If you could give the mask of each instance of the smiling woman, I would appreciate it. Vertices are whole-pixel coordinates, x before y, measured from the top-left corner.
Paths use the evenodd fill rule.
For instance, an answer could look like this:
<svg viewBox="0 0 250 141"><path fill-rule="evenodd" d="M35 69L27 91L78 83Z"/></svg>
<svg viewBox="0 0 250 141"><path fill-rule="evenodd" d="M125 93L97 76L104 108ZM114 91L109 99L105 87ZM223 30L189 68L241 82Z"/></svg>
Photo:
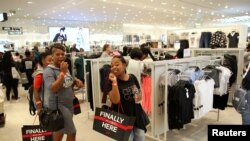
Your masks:
<svg viewBox="0 0 250 141"><path fill-rule="evenodd" d="M139 141L143 141L145 140L145 136L146 128L147 123L146 123L142 120L148 117L146 117L147 116L143 110L141 104L137 102L142 100L142 96L139 83L136 77L132 74L127 74L126 72L126 68L127 64L125 59L121 56L115 56L112 58L111 67L111 71L109 75L109 78L112 82L112 86L109 87L109 96L112 103L112 108L117 111L124 111L124 114L131 117L136 117L136 120L134 125L135 127L132 132L129 138L129 141L133 141L134 140ZM122 106L122 109L118 109L121 108ZM143 118L142 115L144 115L144 116ZM120 106L117 105L122 105Z"/></svg>

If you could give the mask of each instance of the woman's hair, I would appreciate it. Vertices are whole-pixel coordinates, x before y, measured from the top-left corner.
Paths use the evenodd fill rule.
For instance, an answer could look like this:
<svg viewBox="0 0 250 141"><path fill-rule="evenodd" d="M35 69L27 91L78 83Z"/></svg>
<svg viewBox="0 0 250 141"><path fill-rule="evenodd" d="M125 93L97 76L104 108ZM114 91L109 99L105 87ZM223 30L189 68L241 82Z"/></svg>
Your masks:
<svg viewBox="0 0 250 141"><path fill-rule="evenodd" d="M122 63L127 65L127 63L123 56L119 55L120 56L116 55L118 56L114 56L113 59L116 58L118 58Z"/></svg>
<svg viewBox="0 0 250 141"><path fill-rule="evenodd" d="M51 52L47 51L42 53L39 55L39 59L38 62L42 67L43 65L42 60L46 58L47 56L51 55Z"/></svg>
<svg viewBox="0 0 250 141"><path fill-rule="evenodd" d="M108 44L104 44L103 48L103 52L104 50L105 52L110 45Z"/></svg>
<svg viewBox="0 0 250 141"><path fill-rule="evenodd" d="M149 55L153 61L157 61L156 60L152 54L149 47L145 44L142 44L140 47L141 50L144 55Z"/></svg>
<svg viewBox="0 0 250 141"><path fill-rule="evenodd" d="M56 49L59 49L65 52L65 47L60 43L56 43L52 45L51 44L52 55L54 53Z"/></svg>
<svg viewBox="0 0 250 141"><path fill-rule="evenodd" d="M143 55L142 51L140 50L142 49L135 47L137 48L133 48L130 53L131 60L132 59L141 59Z"/></svg>
<svg viewBox="0 0 250 141"><path fill-rule="evenodd" d="M2 60L2 65L3 67L4 65L3 70L8 71L10 71L11 68L13 63L13 60L11 51L8 51L4 53Z"/></svg>
<svg viewBox="0 0 250 141"><path fill-rule="evenodd" d="M25 50L25 56L27 57L31 56L31 52L27 50L26 52Z"/></svg>

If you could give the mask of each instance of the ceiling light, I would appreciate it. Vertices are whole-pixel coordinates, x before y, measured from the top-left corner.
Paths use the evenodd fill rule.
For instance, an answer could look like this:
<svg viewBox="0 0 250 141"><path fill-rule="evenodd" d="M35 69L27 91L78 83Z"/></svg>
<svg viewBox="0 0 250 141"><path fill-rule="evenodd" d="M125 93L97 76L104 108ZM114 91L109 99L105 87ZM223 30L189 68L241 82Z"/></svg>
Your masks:
<svg viewBox="0 0 250 141"><path fill-rule="evenodd" d="M119 10L118 6L116 9L117 10Z"/></svg>
<svg viewBox="0 0 250 141"><path fill-rule="evenodd" d="M214 15L214 12L211 12L211 15Z"/></svg>
<svg viewBox="0 0 250 141"><path fill-rule="evenodd" d="M180 8L185 9L185 7L183 6Z"/></svg>
<svg viewBox="0 0 250 141"><path fill-rule="evenodd" d="M33 4L33 2L32 1L28 1L27 4Z"/></svg>
<svg viewBox="0 0 250 141"><path fill-rule="evenodd" d="M72 5L76 5L75 1L74 3L73 1Z"/></svg>
<svg viewBox="0 0 250 141"><path fill-rule="evenodd" d="M225 17L225 15L220 15L223 17Z"/></svg>
<svg viewBox="0 0 250 141"><path fill-rule="evenodd" d="M105 6L101 7L105 9L106 7Z"/></svg>
<svg viewBox="0 0 250 141"><path fill-rule="evenodd" d="M201 12L203 10L199 9L198 12Z"/></svg>
<svg viewBox="0 0 250 141"><path fill-rule="evenodd" d="M210 5L214 4L212 3L214 2L209 2Z"/></svg>
<svg viewBox="0 0 250 141"><path fill-rule="evenodd" d="M226 4L225 8L227 9L228 7Z"/></svg>
<svg viewBox="0 0 250 141"><path fill-rule="evenodd" d="M161 2L162 5L166 5L168 3L164 2Z"/></svg>

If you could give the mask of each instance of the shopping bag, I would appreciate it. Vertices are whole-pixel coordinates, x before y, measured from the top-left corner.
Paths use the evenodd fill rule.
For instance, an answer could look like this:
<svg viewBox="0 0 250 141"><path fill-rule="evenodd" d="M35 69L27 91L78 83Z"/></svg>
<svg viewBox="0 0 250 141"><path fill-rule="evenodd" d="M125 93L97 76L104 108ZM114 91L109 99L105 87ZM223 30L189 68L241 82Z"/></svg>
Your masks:
<svg viewBox="0 0 250 141"><path fill-rule="evenodd" d="M19 73L15 67L11 67L11 71L13 79L20 79L21 78Z"/></svg>
<svg viewBox="0 0 250 141"><path fill-rule="evenodd" d="M120 141L127 141L130 135L132 130L133 130L133 126L135 121L135 117L129 117L123 114L106 109L97 107L95 110L95 114L94 118L93 129L94 130L113 139Z"/></svg>
<svg viewBox="0 0 250 141"><path fill-rule="evenodd" d="M26 84L29 83L26 73L27 72L22 72L24 73L20 73L21 82L22 84Z"/></svg>
<svg viewBox="0 0 250 141"><path fill-rule="evenodd" d="M22 130L22 137L23 141L53 141L52 134L52 132L47 131L40 127L42 126L38 125L24 125L21 130Z"/></svg>
<svg viewBox="0 0 250 141"><path fill-rule="evenodd" d="M80 102L79 101L77 97L75 97L73 101L74 115L80 114L81 112Z"/></svg>

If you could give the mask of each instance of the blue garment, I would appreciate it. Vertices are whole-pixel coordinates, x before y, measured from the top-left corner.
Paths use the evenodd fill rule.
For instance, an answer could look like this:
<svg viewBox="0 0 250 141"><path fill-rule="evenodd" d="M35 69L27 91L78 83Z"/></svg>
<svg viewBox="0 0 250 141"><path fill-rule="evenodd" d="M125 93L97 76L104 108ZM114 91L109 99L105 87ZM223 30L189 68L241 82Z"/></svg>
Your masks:
<svg viewBox="0 0 250 141"><path fill-rule="evenodd" d="M242 124L245 125L250 125L250 112L245 112L241 114L242 116ZM247 101L248 106L250 107L250 90L248 90L246 96L245 94L245 98Z"/></svg>
<svg viewBox="0 0 250 141"><path fill-rule="evenodd" d="M202 48L210 48L210 44L212 33L210 32L202 32L201 34L200 43L199 47Z"/></svg>
<svg viewBox="0 0 250 141"><path fill-rule="evenodd" d="M198 70L194 70L197 68L188 68L184 73L184 74L189 76L190 80L189 81L193 84L195 80L197 80L201 78L204 74L204 71L199 69Z"/></svg>
<svg viewBox="0 0 250 141"><path fill-rule="evenodd" d="M145 134L144 130L138 128L134 128L130 135L130 136L128 141L145 141Z"/></svg>

